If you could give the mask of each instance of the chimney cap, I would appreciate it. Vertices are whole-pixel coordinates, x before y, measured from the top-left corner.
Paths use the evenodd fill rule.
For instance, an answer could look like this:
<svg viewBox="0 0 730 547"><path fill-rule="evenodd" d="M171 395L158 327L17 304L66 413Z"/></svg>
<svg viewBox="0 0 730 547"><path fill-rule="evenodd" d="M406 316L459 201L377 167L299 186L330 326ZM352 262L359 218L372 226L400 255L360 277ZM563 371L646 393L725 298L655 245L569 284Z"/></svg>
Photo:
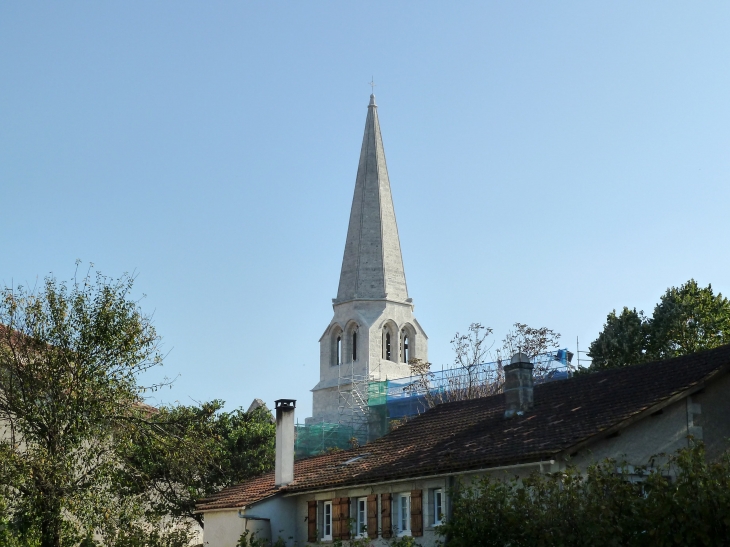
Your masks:
<svg viewBox="0 0 730 547"><path fill-rule="evenodd" d="M275 401L275 409L280 409L278 408L286 409L295 408L296 406L296 400L292 399L280 399Z"/></svg>
<svg viewBox="0 0 730 547"><path fill-rule="evenodd" d="M532 364L531 359L525 354L521 352L519 352L515 354L511 357L510 364L524 363L528 364Z"/></svg>

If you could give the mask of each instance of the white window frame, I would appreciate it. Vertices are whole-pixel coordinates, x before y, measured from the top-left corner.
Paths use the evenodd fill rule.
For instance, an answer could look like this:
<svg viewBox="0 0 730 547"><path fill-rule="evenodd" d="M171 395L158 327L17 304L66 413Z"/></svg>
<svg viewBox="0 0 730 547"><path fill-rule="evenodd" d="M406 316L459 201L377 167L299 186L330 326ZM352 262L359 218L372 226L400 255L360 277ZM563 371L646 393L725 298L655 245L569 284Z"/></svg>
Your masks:
<svg viewBox="0 0 730 547"><path fill-rule="evenodd" d="M444 512L444 500L443 489L438 488L433 490L433 499L434 521L434 526L438 526L443 524L443 520L441 518Z"/></svg>
<svg viewBox="0 0 730 547"><path fill-rule="evenodd" d="M367 530L367 497L356 498L356 515L355 522L356 520L355 539L368 537ZM361 509L361 503L362 505L362 512Z"/></svg>
<svg viewBox="0 0 730 547"><path fill-rule="evenodd" d="M323 532L322 539L326 541L332 541L332 503L331 501L325 501L323 505ZM328 518L327 509L329 506L329 523L327 521ZM327 529L328 523L329 525L329 534L327 534Z"/></svg>
<svg viewBox="0 0 730 547"><path fill-rule="evenodd" d="M398 497L398 537L407 536L411 536L411 493L401 493ZM404 505L406 510L405 521L408 527L404 527L404 517L403 513Z"/></svg>

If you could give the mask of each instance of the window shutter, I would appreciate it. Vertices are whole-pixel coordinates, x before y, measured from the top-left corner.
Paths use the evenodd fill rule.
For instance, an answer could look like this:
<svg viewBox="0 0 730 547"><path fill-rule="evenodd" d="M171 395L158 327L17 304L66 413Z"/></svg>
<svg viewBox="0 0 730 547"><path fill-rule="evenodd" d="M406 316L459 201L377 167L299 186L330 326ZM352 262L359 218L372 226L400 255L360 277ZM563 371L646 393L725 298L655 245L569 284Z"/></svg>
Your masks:
<svg viewBox="0 0 730 547"><path fill-rule="evenodd" d="M368 538L374 539L378 537L378 526L377 503L377 495L371 495L367 497L367 528Z"/></svg>
<svg viewBox="0 0 730 547"><path fill-rule="evenodd" d="M391 506L392 495L388 493L386 494L381 494L381 514L382 536L384 538L392 538Z"/></svg>
<svg viewBox="0 0 730 547"><path fill-rule="evenodd" d="M411 532L412 536L419 537L423 535L423 522L422 499L422 490L415 490L411 492Z"/></svg>
<svg viewBox="0 0 730 547"><path fill-rule="evenodd" d="M349 496L344 498L340 498L339 510L340 516L341 528L340 539L346 540L350 540L350 500Z"/></svg>
<svg viewBox="0 0 730 547"><path fill-rule="evenodd" d="M332 499L332 534L333 540L341 539L341 522L339 508L339 498Z"/></svg>
<svg viewBox="0 0 730 547"><path fill-rule="evenodd" d="M317 537L317 501L308 501L308 542L316 542L318 538Z"/></svg>

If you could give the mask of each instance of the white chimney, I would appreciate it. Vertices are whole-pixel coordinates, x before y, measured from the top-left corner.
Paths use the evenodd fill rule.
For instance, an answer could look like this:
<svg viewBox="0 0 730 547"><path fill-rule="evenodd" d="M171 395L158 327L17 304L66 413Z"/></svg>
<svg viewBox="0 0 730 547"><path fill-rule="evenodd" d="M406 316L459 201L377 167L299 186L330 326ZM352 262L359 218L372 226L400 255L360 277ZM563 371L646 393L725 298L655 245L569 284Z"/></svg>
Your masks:
<svg viewBox="0 0 730 547"><path fill-rule="evenodd" d="M276 420L275 474L275 487L284 486L292 482L294 478L294 437L295 433L294 418L296 400L285 399L275 400Z"/></svg>

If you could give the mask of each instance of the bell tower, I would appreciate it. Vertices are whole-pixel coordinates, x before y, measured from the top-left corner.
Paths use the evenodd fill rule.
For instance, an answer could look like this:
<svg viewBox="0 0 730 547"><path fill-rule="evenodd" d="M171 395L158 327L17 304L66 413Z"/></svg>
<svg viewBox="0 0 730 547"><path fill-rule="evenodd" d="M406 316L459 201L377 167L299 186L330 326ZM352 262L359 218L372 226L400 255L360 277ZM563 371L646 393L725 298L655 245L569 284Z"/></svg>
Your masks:
<svg viewBox="0 0 730 547"><path fill-rule="evenodd" d="M313 416L307 422L353 423L355 428L364 421L367 428L367 418L357 414L367 412L367 382L410 376L409 360L417 358L427 362L427 337L413 314L414 304L408 293L392 196L375 100L371 94L366 120L337 295L332 301L334 316L320 339L320 381L313 389Z"/></svg>

